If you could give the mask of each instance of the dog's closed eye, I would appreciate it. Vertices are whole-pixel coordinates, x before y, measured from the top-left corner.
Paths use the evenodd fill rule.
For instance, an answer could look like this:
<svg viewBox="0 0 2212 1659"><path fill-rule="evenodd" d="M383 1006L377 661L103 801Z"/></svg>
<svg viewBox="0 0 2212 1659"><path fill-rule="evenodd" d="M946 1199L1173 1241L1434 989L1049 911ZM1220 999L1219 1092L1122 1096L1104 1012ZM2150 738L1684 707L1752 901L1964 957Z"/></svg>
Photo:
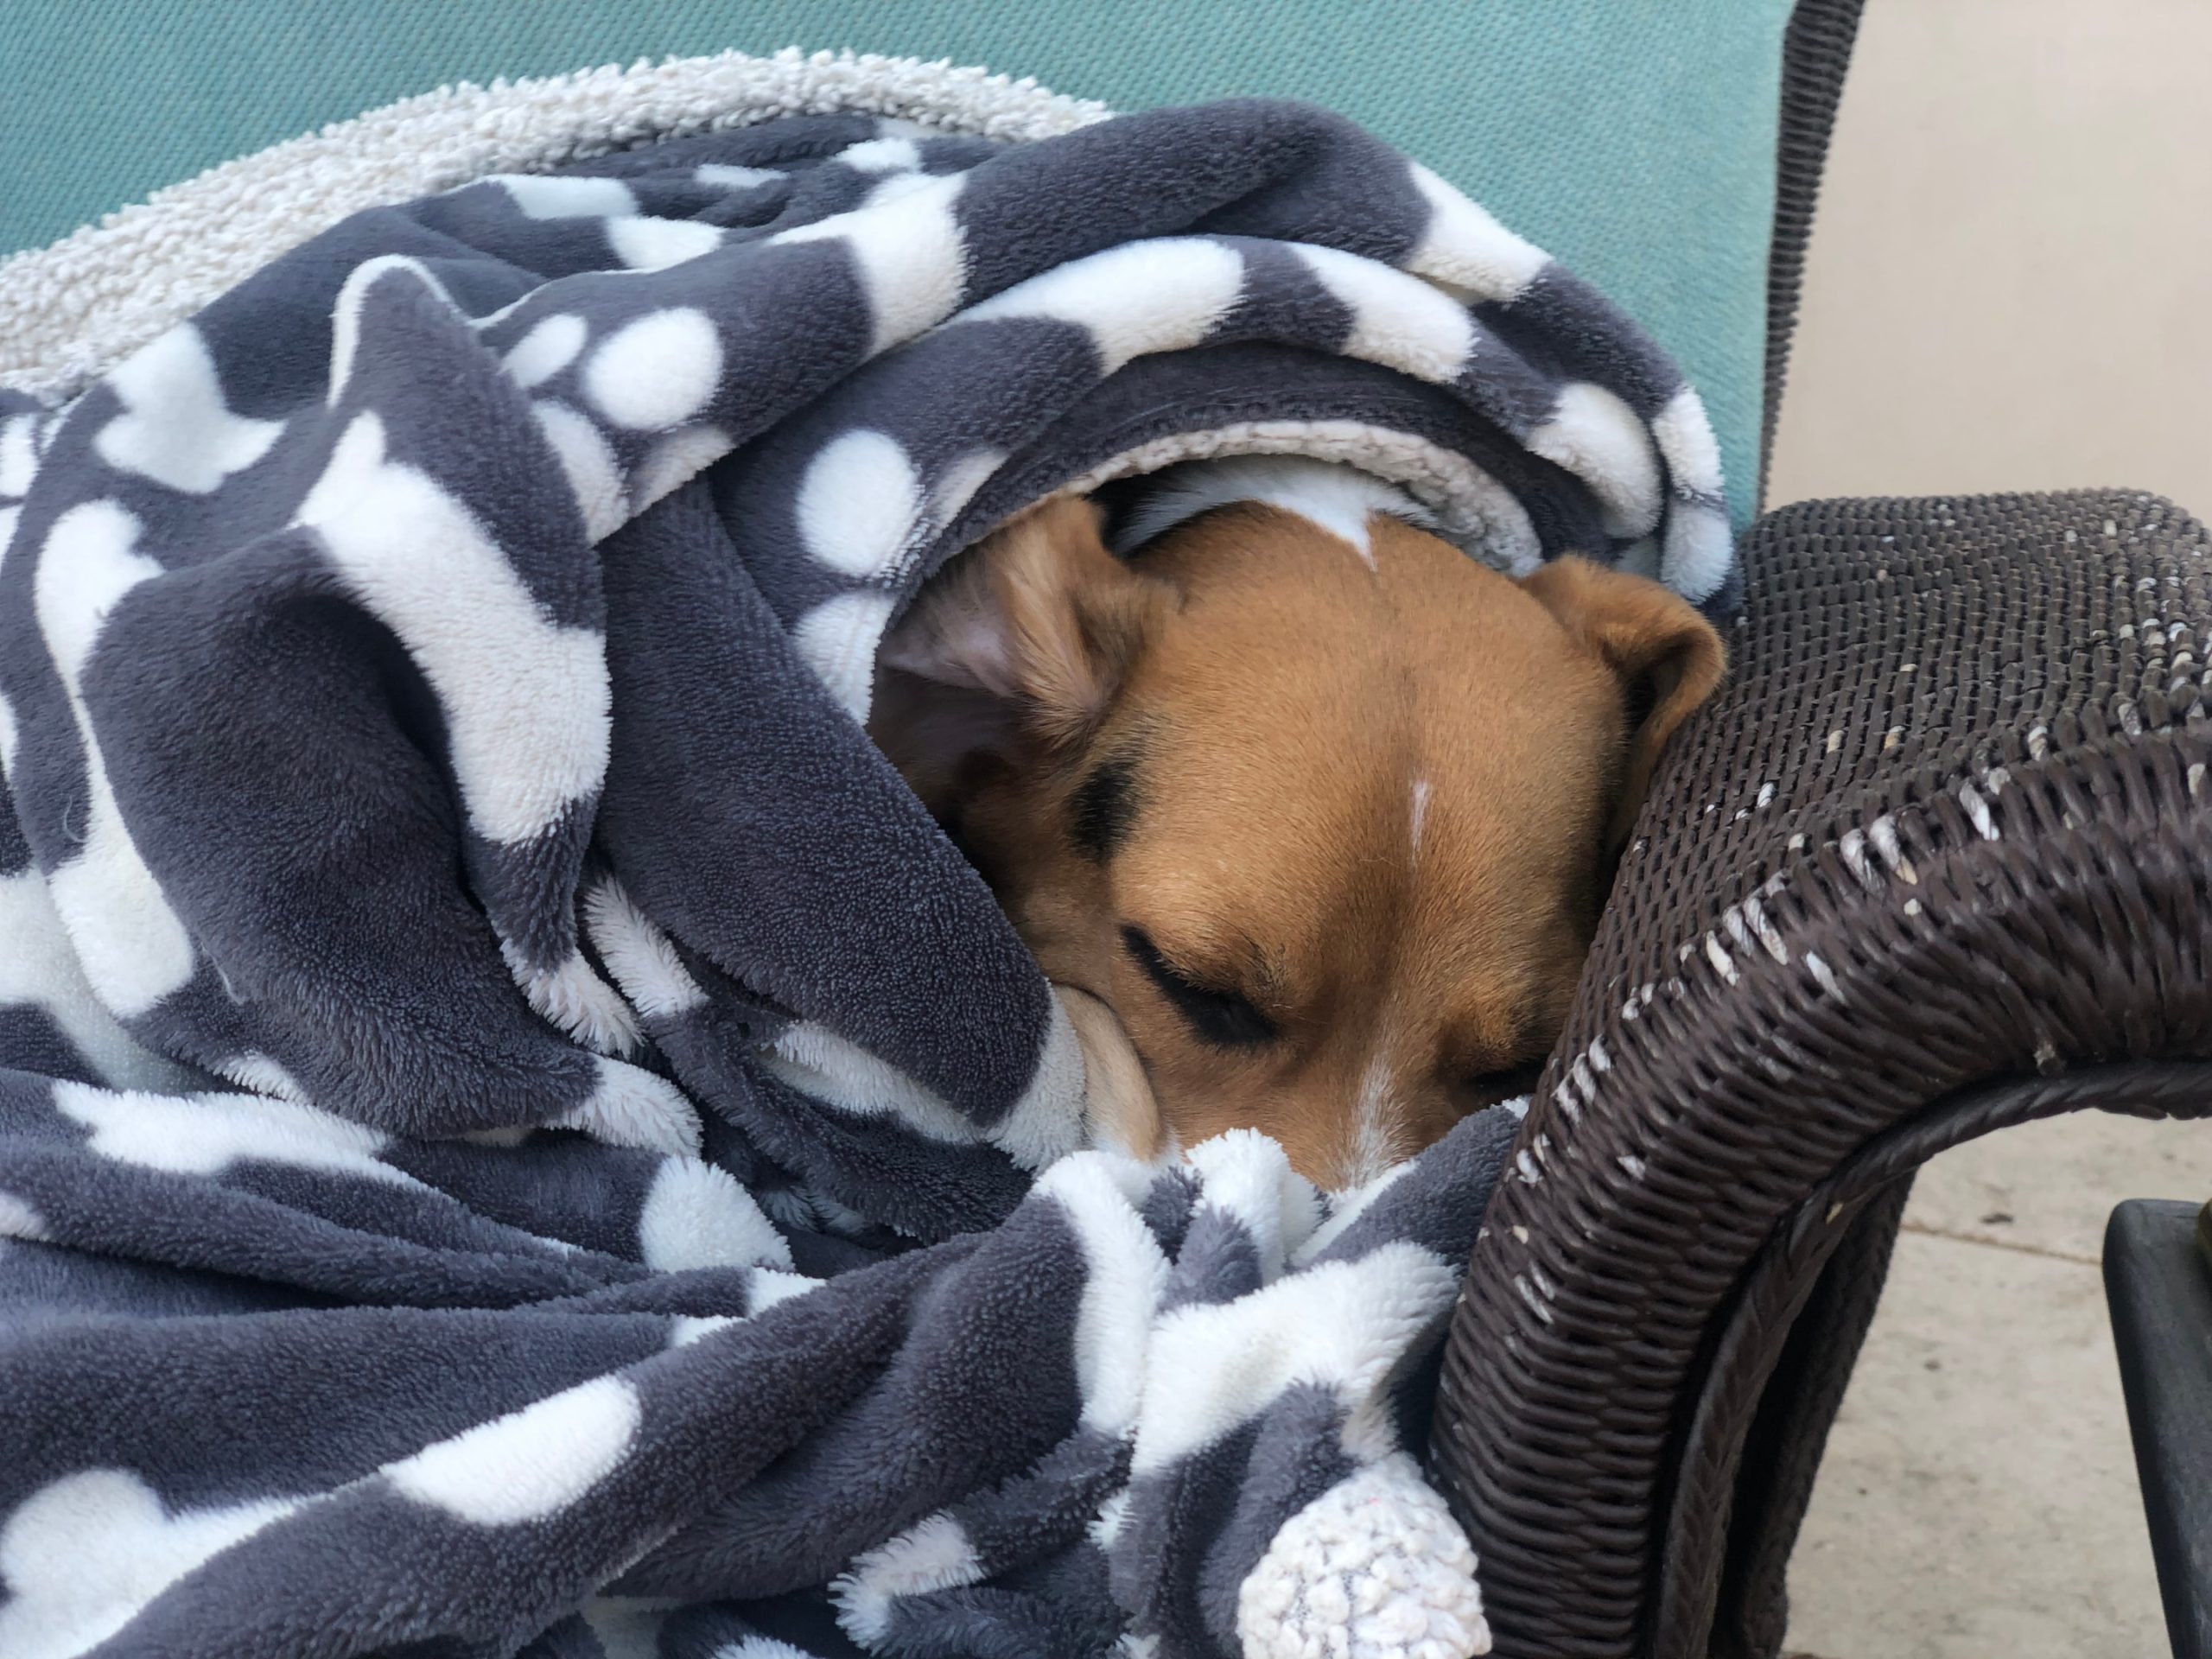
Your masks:
<svg viewBox="0 0 2212 1659"><path fill-rule="evenodd" d="M1171 964L1141 929L1125 925L1121 935L1128 953L1163 995L1177 1008L1201 1039L1219 1047L1241 1048L1255 1046L1273 1040L1278 1033L1275 1024L1243 994L1199 984Z"/></svg>
<svg viewBox="0 0 2212 1659"><path fill-rule="evenodd" d="M1541 1058L1515 1066L1469 1077L1465 1082L1465 1088L1485 1106L1529 1095L1534 1091L1545 1065Z"/></svg>

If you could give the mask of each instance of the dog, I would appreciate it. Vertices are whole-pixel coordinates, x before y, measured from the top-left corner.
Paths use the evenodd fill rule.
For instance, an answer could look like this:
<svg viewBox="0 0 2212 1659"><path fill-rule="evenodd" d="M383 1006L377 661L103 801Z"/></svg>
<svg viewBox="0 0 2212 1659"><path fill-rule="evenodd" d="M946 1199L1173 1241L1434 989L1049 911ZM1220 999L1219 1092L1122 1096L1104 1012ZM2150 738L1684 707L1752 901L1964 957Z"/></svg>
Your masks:
<svg viewBox="0 0 2212 1659"><path fill-rule="evenodd" d="M1528 1092L1566 1017L1611 871L1664 745L1724 676L1723 642L1696 609L1655 582L1564 556L1515 581L1444 540L1410 499L1370 475L1325 462L1274 458L1198 463L1165 478L1130 509L1113 550L1091 500L1056 498L1002 527L933 577L883 644L871 735L979 871L1059 995L1083 1044L1094 1137L1149 1157L1241 1127L1274 1136L1298 1172L1327 1189L1358 1185L1433 1141L1471 1109Z"/></svg>

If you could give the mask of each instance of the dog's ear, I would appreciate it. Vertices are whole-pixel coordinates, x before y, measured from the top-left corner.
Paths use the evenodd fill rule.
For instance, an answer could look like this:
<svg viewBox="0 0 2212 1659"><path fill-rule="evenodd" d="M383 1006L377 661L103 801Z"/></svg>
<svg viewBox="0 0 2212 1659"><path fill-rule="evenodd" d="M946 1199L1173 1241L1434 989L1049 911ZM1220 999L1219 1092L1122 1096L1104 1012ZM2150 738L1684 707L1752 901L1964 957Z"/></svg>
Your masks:
<svg viewBox="0 0 2212 1659"><path fill-rule="evenodd" d="M931 584L886 639L879 655L878 736L904 771L944 771L975 752L1008 753L1024 736L1055 749L1081 743L1104 715L1173 601L1172 589L1116 558L1102 540L1096 512L1086 499L1061 497L1014 520L966 553Z"/></svg>
<svg viewBox="0 0 2212 1659"><path fill-rule="evenodd" d="M1598 566L1577 556L1554 559L1522 583L1583 648L1604 662L1622 683L1631 727L1618 796L1607 832L1607 846L1616 849L1626 841L1664 746L1684 721L1717 688L1726 670L1726 651L1717 630L1686 601L1654 581Z"/></svg>

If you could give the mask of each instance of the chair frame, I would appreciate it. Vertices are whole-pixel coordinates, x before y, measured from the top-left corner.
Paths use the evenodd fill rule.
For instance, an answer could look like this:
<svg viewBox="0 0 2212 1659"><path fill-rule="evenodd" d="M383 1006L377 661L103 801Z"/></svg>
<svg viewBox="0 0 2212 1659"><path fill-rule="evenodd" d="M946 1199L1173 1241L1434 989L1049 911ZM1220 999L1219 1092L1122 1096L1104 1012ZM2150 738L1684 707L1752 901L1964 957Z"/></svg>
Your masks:
<svg viewBox="0 0 2212 1659"><path fill-rule="evenodd" d="M1618 879L1579 997L1474 1250L1448 1343L1430 1451L1433 1467L1476 1546L1497 1650L1522 1659L1773 1659L1787 1625L1786 1570L1825 1442L1875 1306L1915 1170L1936 1153L2004 1126L2080 1109L2182 1117L2212 1113L2212 693L2200 655L2212 644L2212 546L2202 526L2154 495L2107 490L2056 495L1806 502L1762 518L1745 543L1750 600L1732 640L1732 681L1669 750ZM1801 0L1786 34L1776 226L1770 262L1765 442L1770 450L1815 195L1861 0Z"/></svg>

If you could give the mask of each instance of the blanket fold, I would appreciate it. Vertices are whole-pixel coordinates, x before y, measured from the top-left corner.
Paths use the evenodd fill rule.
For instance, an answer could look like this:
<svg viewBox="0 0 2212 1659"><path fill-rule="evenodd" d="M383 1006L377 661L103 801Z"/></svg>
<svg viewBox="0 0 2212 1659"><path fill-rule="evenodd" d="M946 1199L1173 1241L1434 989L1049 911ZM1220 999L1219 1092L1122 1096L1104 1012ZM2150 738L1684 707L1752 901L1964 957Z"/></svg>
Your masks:
<svg viewBox="0 0 2212 1659"><path fill-rule="evenodd" d="M945 559L1032 503L1204 455L1288 452L1351 462L1403 485L1470 555L1518 572L1571 550L1652 573L1718 614L1738 593L1713 445L1694 394L1626 318L1444 181L1325 111L1249 99L1122 117L1024 143L855 113L786 115L367 210L334 224L54 405L0 391L0 1655L488 1656L1469 1655L1485 1650L1474 1556L1418 1467L1436 1344L1517 1118L1495 1108L1364 1191L1317 1194L1262 1137L1236 1134L1154 1168L1087 1143L1074 1031L987 890L865 734L882 634Z"/></svg>

